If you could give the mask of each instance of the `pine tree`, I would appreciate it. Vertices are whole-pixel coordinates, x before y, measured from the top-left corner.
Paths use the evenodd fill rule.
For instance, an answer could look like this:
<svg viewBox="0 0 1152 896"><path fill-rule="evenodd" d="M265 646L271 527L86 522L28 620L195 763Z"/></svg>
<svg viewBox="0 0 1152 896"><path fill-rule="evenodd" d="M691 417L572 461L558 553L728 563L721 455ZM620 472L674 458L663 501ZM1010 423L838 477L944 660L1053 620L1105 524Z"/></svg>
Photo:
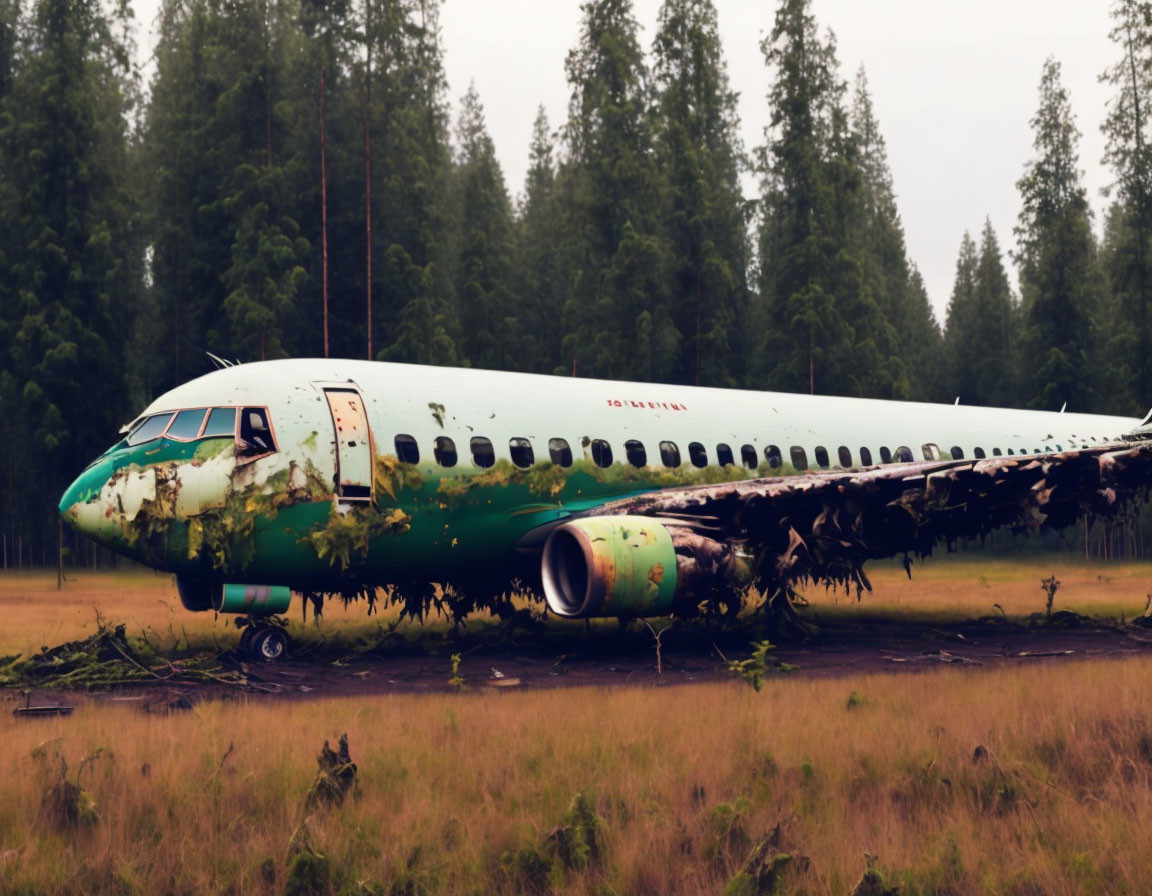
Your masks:
<svg viewBox="0 0 1152 896"><path fill-rule="evenodd" d="M1118 91L1109 106L1102 128L1107 140L1105 160L1112 168L1115 178L1114 187L1126 225L1113 231L1126 237L1123 243L1113 243L1107 263L1117 312L1108 345L1120 378L1117 401L1131 413L1142 407L1152 375L1152 242L1152 144L1149 139L1149 117L1152 112L1152 4L1146 0L1117 0L1111 13L1115 24L1109 36L1122 52L1121 59L1106 71L1101 79Z"/></svg>
<svg viewBox="0 0 1152 896"><path fill-rule="evenodd" d="M461 355L473 366L489 369L506 369L516 366L515 357L524 350L525 340L520 324L514 317L516 302L511 291L512 239L511 207L493 143L487 131L482 104L473 82L462 100L457 127L458 158L453 176L454 211L452 258L455 297L459 310Z"/></svg>
<svg viewBox="0 0 1152 896"><path fill-rule="evenodd" d="M292 302L272 298L287 288L287 273L313 256L307 244L295 244L299 223L316 217L310 194L298 186L309 176L308 157L292 145L299 128L289 96L297 91L293 69L301 67L298 23L292 6L265 0L237 4L217 4L208 0L173 0L164 6L157 62L146 121L144 158L152 171L149 228L152 245L151 315L137 336L145 344L165 344L170 350L150 372L153 393L206 371L205 351L243 360L254 359L269 351L268 342L288 341L273 352L297 353L306 346L320 346L305 335L320 330L317 310L301 318L296 305L308 298L300 278L293 275ZM279 286L256 285L258 267L267 265L271 246L285 235L299 257L280 271L264 270ZM265 304L264 324L257 326L253 308L244 304L254 301ZM309 139L316 133L311 115L305 125Z"/></svg>
<svg viewBox="0 0 1152 896"><path fill-rule="evenodd" d="M1017 328L1017 313L996 235L990 221L985 220L979 252L967 231L962 239L953 291L947 313L947 323L944 337L949 371L948 384L964 404L986 406L1013 406L1017 404L1015 347Z"/></svg>
<svg viewBox="0 0 1152 896"><path fill-rule="evenodd" d="M279 211L285 206L282 173L268 165L261 170L251 166L244 166L236 172L241 181L239 191L227 200L237 220L231 253L233 262L221 278L229 291L222 304L234 332L233 345L246 357L263 360L287 356L284 339L293 306L308 278L303 263L308 256L309 243L301 237L295 220Z"/></svg>
<svg viewBox="0 0 1152 896"><path fill-rule="evenodd" d="M372 130L377 136L373 155L374 185L374 240L381 249L382 264L373 266L374 320L383 336L377 358L407 362L455 364L461 360L456 342L459 331L458 310L454 304L447 246L442 241L448 219L447 196L451 164L439 24L439 0L383 0L374 15L376 72L373 78Z"/></svg>
<svg viewBox="0 0 1152 896"><path fill-rule="evenodd" d="M760 350L766 365L758 384L795 391L883 397L899 394L905 377L894 349L896 335L880 307L875 283L867 275L867 258L856 233L862 189L859 146L850 129L844 103L845 85L838 75L834 39L820 39L809 0L782 0L771 32L760 46L775 77L768 97L772 115L767 144L759 156L763 195L760 234L761 292L765 306L767 330Z"/></svg>
<svg viewBox="0 0 1152 896"><path fill-rule="evenodd" d="M123 19L110 18L95 0L38 0L18 38L22 47L8 41L7 84L0 120L0 169L9 188L0 192L6 235L7 292L3 382L5 408L6 473L20 472L6 483L16 521L42 544L55 542L56 516L44 496L57 494L112 437L126 412L123 356L139 291L140 243L134 227L136 205L130 182L128 123L134 91Z"/></svg>
<svg viewBox="0 0 1152 896"><path fill-rule="evenodd" d="M1078 164L1077 144L1080 136L1074 122L1068 95L1060 81L1060 64L1050 57L1043 67L1038 111L1032 120L1036 155L1017 184L1023 203L1016 230L1024 322L1021 352L1022 399L1037 409L1058 410L1065 401L1074 410L1087 411L1095 407L1094 378L1097 367L1096 336L1101 281L1091 227L1090 211Z"/></svg>
<svg viewBox="0 0 1152 896"><path fill-rule="evenodd" d="M741 377L745 348L742 338L749 301L747 279L749 251L739 177L745 163L738 133L737 94L730 88L719 36L716 9L710 0L665 0L660 10L654 49L654 81L657 93L655 143L661 178L668 193L667 225L673 256L671 307L674 325L682 337L680 358L672 373L677 382L709 385L735 385Z"/></svg>
<svg viewBox="0 0 1152 896"><path fill-rule="evenodd" d="M630 0L590 0L583 5L584 16L578 46L567 55L566 72L572 90L565 136L569 156L561 174L562 212L569 225L565 240L565 265L570 286L565 307L565 350L582 375L649 380L667 379L676 361L680 337L671 313L667 274L670 262L667 240L659 230L661 192L652 156L652 141L645 68Z"/></svg>
<svg viewBox="0 0 1152 896"><path fill-rule="evenodd" d="M941 335L922 282L909 262L884 140L874 110L865 72L862 66L857 73L851 108L851 125L858 145L861 176L860 219L855 229L865 256L865 271L883 317L894 328L896 340L889 350L893 353L887 364L893 384L893 397L927 400L937 397L940 381L937 359L941 348Z"/></svg>
<svg viewBox="0 0 1152 896"><path fill-rule="evenodd" d="M564 307L565 281L561 260L563 225L558 207L553 137L545 111L541 105L534 122L529 152L529 167L515 225L515 291L519 298L518 317L527 340L522 358L513 359L512 368L547 373L564 366L563 333L557 322Z"/></svg>

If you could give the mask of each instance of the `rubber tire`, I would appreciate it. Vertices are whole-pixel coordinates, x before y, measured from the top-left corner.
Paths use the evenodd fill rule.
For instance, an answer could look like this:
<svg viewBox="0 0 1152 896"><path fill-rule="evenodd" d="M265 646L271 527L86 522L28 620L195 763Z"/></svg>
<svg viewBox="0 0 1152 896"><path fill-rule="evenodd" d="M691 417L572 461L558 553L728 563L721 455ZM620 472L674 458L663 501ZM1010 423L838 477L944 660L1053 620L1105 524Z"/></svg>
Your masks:
<svg viewBox="0 0 1152 896"><path fill-rule="evenodd" d="M258 630L251 640L250 645L251 656L255 661L270 663L276 662L284 658L288 651L288 637L282 629L269 625Z"/></svg>
<svg viewBox="0 0 1152 896"><path fill-rule="evenodd" d="M258 631L256 626L249 624L244 627L241 633L238 648L239 652L243 657L248 658L253 657L252 644L254 637Z"/></svg>

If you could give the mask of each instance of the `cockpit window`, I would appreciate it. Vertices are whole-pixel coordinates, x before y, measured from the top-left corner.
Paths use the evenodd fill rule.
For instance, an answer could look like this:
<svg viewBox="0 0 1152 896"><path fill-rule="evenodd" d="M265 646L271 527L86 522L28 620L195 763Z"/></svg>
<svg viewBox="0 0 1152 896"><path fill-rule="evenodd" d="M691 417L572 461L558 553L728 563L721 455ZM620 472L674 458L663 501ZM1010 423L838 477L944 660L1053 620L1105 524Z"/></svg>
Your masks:
<svg viewBox="0 0 1152 896"><path fill-rule="evenodd" d="M239 438L237 444L238 454L243 457L252 457L264 455L276 451L275 444L269 424L267 410L263 408L243 408L240 414L240 425Z"/></svg>
<svg viewBox="0 0 1152 896"><path fill-rule="evenodd" d="M151 416L145 419L129 432L125 442L128 446L135 446L158 438L164 431L173 416L170 412Z"/></svg>
<svg viewBox="0 0 1152 896"><path fill-rule="evenodd" d="M179 441L190 441L196 438L199 433L206 414L205 408L186 410L178 412L165 433L167 437Z"/></svg>
<svg viewBox="0 0 1152 896"><path fill-rule="evenodd" d="M219 437L233 437L235 433L236 408L213 408L210 413L207 424L204 429L202 438Z"/></svg>

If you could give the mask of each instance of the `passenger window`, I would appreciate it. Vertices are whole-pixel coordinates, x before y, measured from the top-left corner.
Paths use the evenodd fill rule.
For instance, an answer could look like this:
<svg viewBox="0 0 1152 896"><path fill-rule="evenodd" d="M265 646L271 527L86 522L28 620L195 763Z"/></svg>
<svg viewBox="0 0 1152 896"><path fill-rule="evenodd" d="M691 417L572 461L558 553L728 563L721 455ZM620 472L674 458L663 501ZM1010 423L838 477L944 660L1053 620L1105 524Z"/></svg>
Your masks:
<svg viewBox="0 0 1152 896"><path fill-rule="evenodd" d="M549 440L549 453L552 463L558 466L566 468L572 466L572 453L569 444L565 439L559 438L553 438Z"/></svg>
<svg viewBox="0 0 1152 896"><path fill-rule="evenodd" d="M156 439L163 433L172 417L172 413L166 413L152 416L145 419L128 434L125 441L128 446L135 446Z"/></svg>
<svg viewBox="0 0 1152 896"><path fill-rule="evenodd" d="M807 470L808 464L805 450L801 447L793 446L790 450L792 465L796 470L801 471Z"/></svg>
<svg viewBox="0 0 1152 896"><path fill-rule="evenodd" d="M268 420L267 411L262 408L243 408L240 414L240 429L238 447L240 455L253 457L275 452L275 446Z"/></svg>
<svg viewBox="0 0 1152 896"><path fill-rule="evenodd" d="M721 443L717 445L717 461L720 466L734 466L734 457L731 447L727 444Z"/></svg>
<svg viewBox="0 0 1152 896"><path fill-rule="evenodd" d="M702 468L708 465L708 460L706 450L702 443L696 442L689 443L689 454L692 465L698 468Z"/></svg>
<svg viewBox="0 0 1152 896"><path fill-rule="evenodd" d="M922 445L922 452L924 460L929 461L937 461L941 460L941 455L939 447L936 443L926 443Z"/></svg>
<svg viewBox="0 0 1152 896"><path fill-rule="evenodd" d="M882 464L888 464L892 462L892 455L889 449L885 446L881 446L879 450Z"/></svg>
<svg viewBox="0 0 1152 896"><path fill-rule="evenodd" d="M758 465L757 451L752 444L746 444L741 447L741 452L742 462L745 467L749 469L755 469Z"/></svg>
<svg viewBox="0 0 1152 896"><path fill-rule="evenodd" d="M473 462L477 466L483 468L489 468L493 466L495 462L494 450L491 441L485 437L473 436L470 441L470 446Z"/></svg>
<svg viewBox="0 0 1152 896"><path fill-rule="evenodd" d="M195 439L199 433L206 414L206 409L187 410L177 413L165 434L168 438L179 441L190 441Z"/></svg>
<svg viewBox="0 0 1152 896"><path fill-rule="evenodd" d="M827 449L823 446L817 446L815 449L815 459L818 467L825 469L829 467L829 457Z"/></svg>
<svg viewBox="0 0 1152 896"><path fill-rule="evenodd" d="M849 468L853 466L851 452L846 446L840 446L838 450L838 457L841 468Z"/></svg>
<svg viewBox="0 0 1152 896"><path fill-rule="evenodd" d="M513 463L518 467L523 468L527 468L532 466L534 462L534 451L530 442L527 438L515 437L510 439L509 444L510 456Z"/></svg>
<svg viewBox="0 0 1152 896"><path fill-rule="evenodd" d="M1008 448L1010 449L1007 449L1007 453L1010 457L1014 455L1014 451L1012 448Z"/></svg>
<svg viewBox="0 0 1152 896"><path fill-rule="evenodd" d="M445 467L454 467L457 463L458 457L456 448L454 442L451 438L444 436L438 436L434 442L434 457L438 465Z"/></svg>
<svg viewBox="0 0 1152 896"><path fill-rule="evenodd" d="M765 458L768 464L771 469L777 469L781 468L783 464L781 451L777 445L768 445L764 450Z"/></svg>
<svg viewBox="0 0 1152 896"><path fill-rule="evenodd" d="M219 437L233 437L235 433L236 413L236 408L215 408L211 410L202 438Z"/></svg>
<svg viewBox="0 0 1152 896"><path fill-rule="evenodd" d="M994 447L992 452L993 456L1002 456L1002 452L1000 448L996 447Z"/></svg>
<svg viewBox="0 0 1152 896"><path fill-rule="evenodd" d="M413 437L407 434L397 434L394 439L396 454L398 460L405 463L415 464L419 463L420 458L418 445Z"/></svg>
<svg viewBox="0 0 1152 896"><path fill-rule="evenodd" d="M899 446L894 455L897 462L902 463L909 463L913 461L913 455L910 448L906 446Z"/></svg>
<svg viewBox="0 0 1152 896"><path fill-rule="evenodd" d="M646 466L646 451L643 444L637 440L627 440L625 444L626 457L629 464L635 467L640 468Z"/></svg>
<svg viewBox="0 0 1152 896"><path fill-rule="evenodd" d="M951 455L953 459L959 460L964 458L964 453L963 449L959 446L953 446L951 449Z"/></svg>
<svg viewBox="0 0 1152 896"><path fill-rule="evenodd" d="M860 449L860 454L861 464L865 466L871 466L873 463L872 455L870 449L862 446Z"/></svg>
<svg viewBox="0 0 1152 896"><path fill-rule="evenodd" d="M978 459L982 459L986 458L986 454L985 450L981 447L974 447L974 456Z"/></svg>
<svg viewBox="0 0 1152 896"><path fill-rule="evenodd" d="M664 466L670 468L676 468L680 466L681 462L680 452L676 443L669 441L661 441L660 446L661 459Z"/></svg>
<svg viewBox="0 0 1152 896"><path fill-rule="evenodd" d="M611 447L607 441L600 439L594 439L591 443L591 452L593 461L598 467L605 468L611 465L613 461L613 457Z"/></svg>

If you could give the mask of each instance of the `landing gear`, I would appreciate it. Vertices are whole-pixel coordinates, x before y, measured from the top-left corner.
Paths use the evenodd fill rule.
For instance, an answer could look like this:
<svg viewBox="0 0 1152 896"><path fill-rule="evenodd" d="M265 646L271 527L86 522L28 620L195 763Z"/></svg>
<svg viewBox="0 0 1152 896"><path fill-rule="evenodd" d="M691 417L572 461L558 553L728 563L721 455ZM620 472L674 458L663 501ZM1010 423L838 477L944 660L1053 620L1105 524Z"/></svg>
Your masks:
<svg viewBox="0 0 1152 896"><path fill-rule="evenodd" d="M250 620L241 633L239 645L239 652L242 657L253 661L271 663L276 662L284 658L288 652L289 640L285 631L277 626Z"/></svg>

